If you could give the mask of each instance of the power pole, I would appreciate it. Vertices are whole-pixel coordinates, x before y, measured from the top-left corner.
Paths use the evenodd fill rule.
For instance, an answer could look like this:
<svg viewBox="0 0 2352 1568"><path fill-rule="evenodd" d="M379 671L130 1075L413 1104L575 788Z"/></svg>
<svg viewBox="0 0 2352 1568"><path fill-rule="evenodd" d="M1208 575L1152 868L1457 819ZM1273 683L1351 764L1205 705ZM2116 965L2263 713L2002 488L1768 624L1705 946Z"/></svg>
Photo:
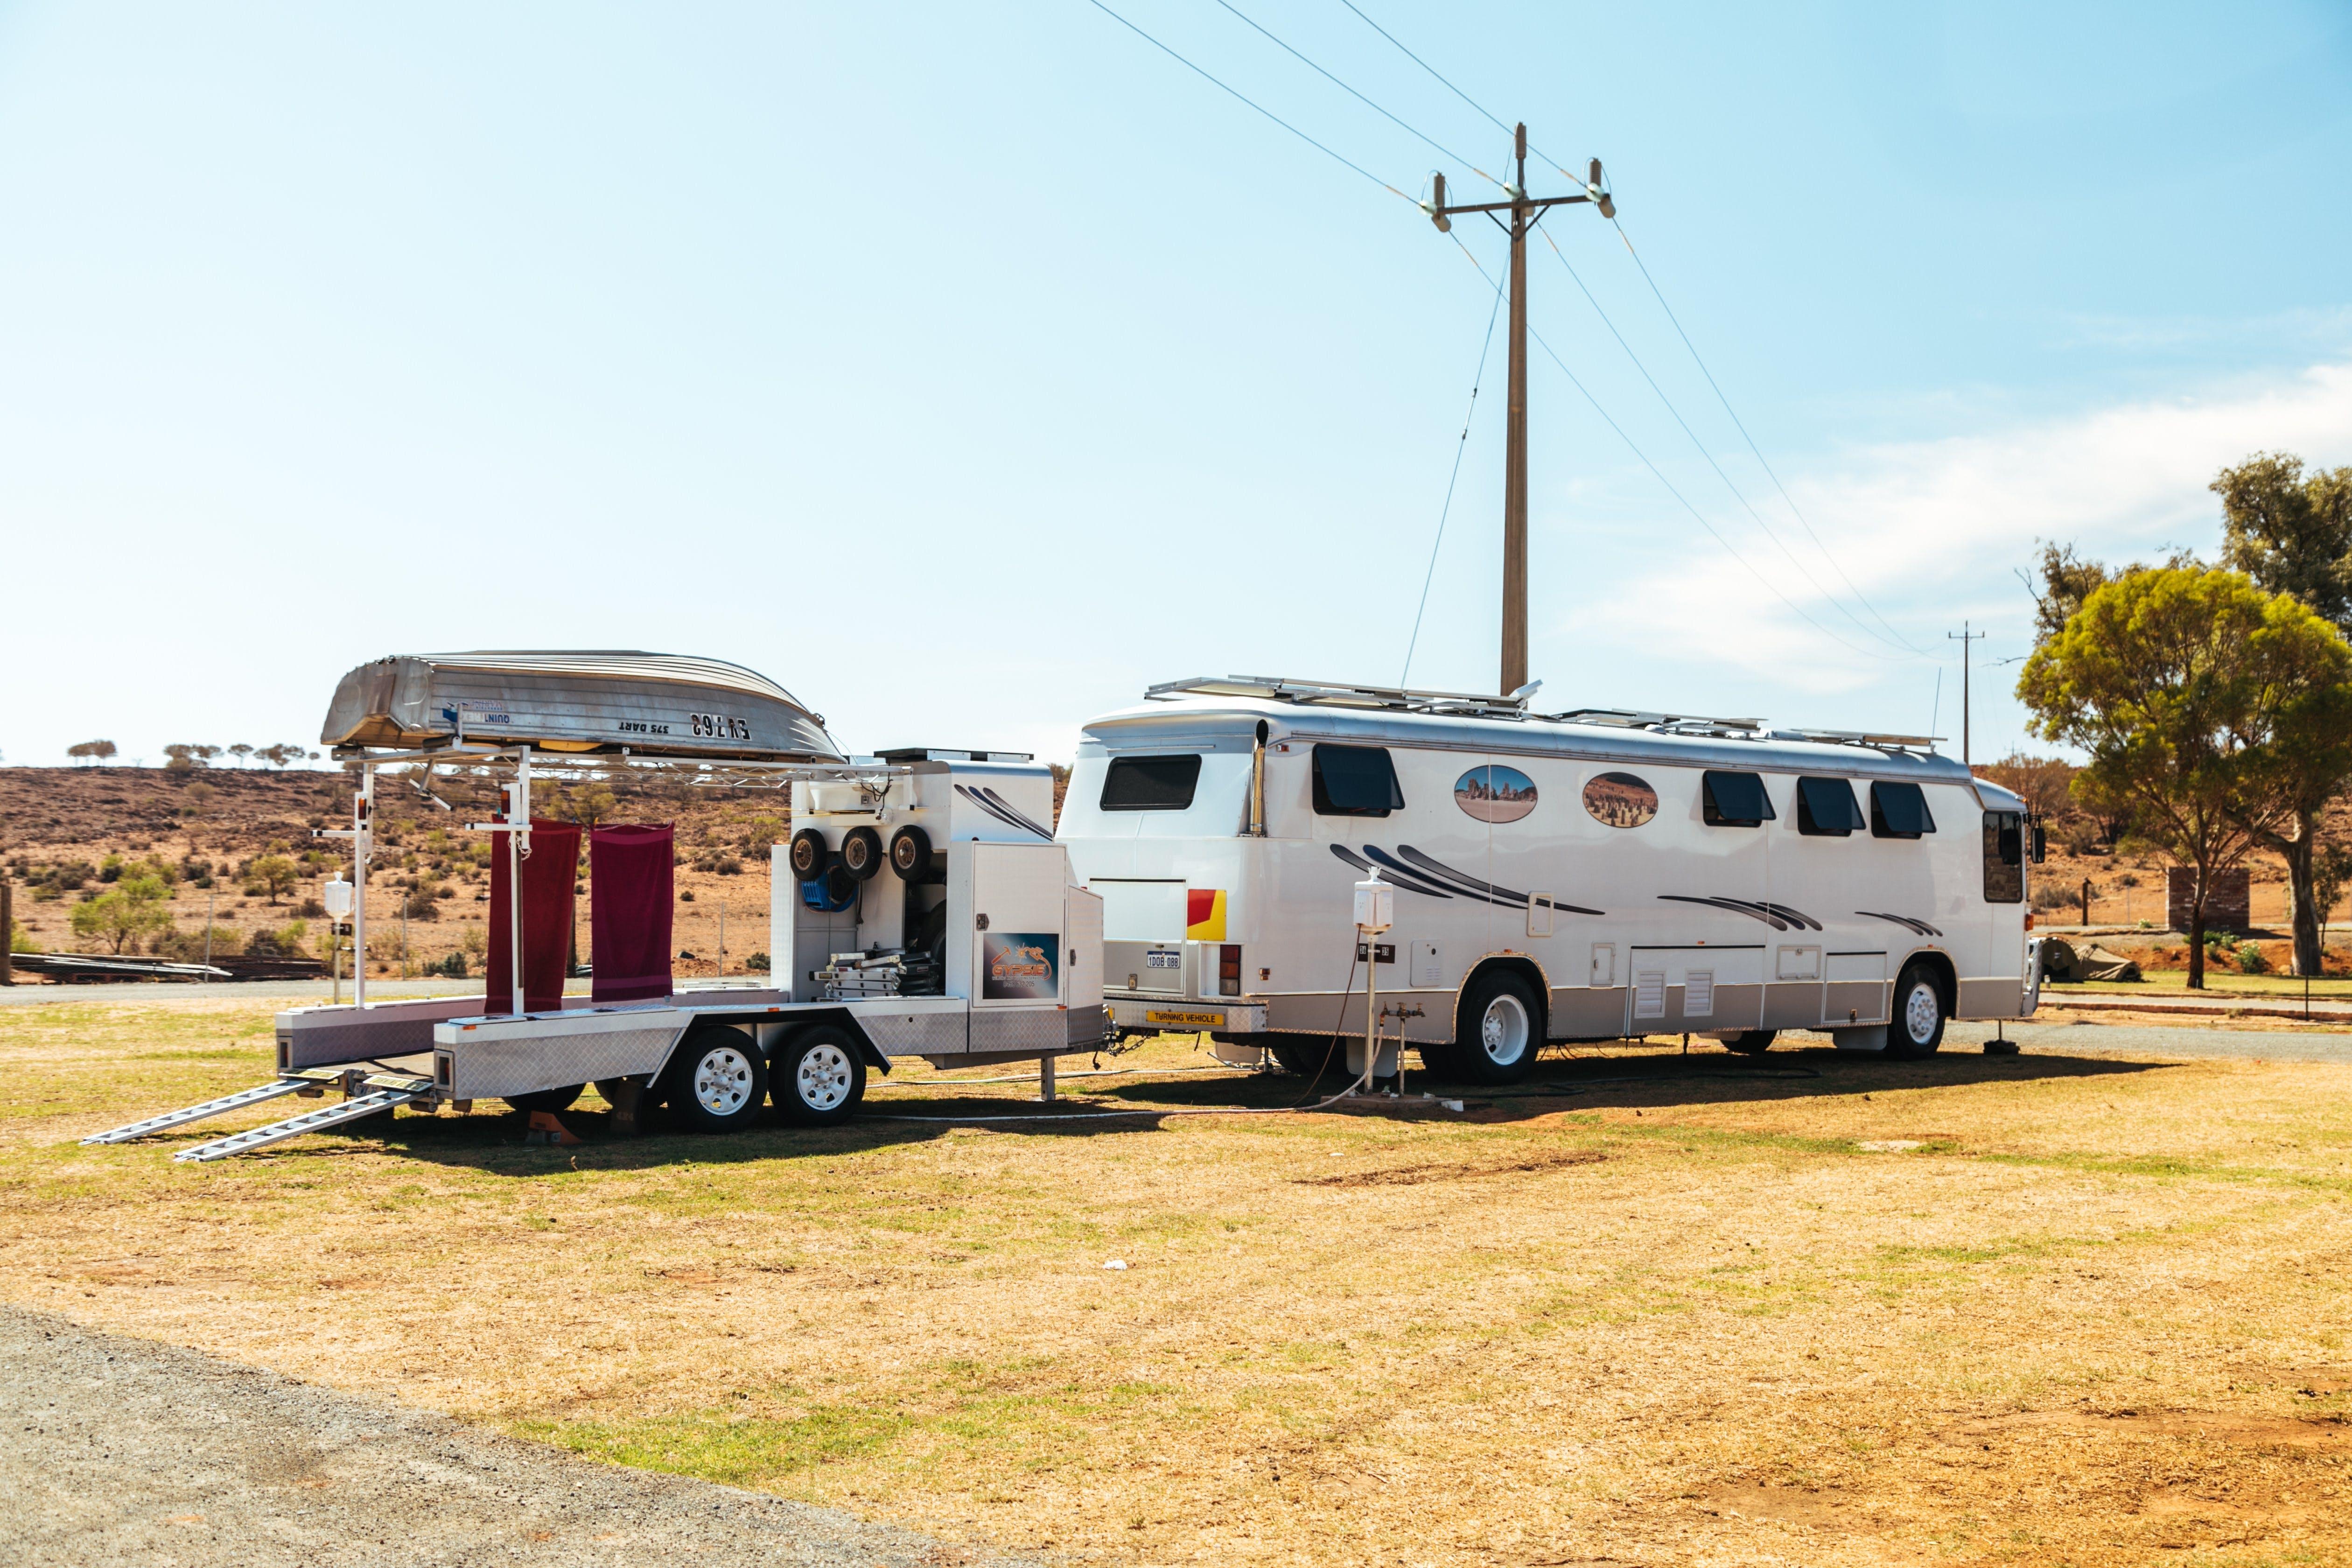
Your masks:
<svg viewBox="0 0 2352 1568"><path fill-rule="evenodd" d="M1527 127L1521 123L1516 127L1514 182L1504 186L1507 201L1448 206L1444 174L1434 175L1433 200L1422 205L1440 232L1450 232L1452 216L1485 212L1510 239L1510 310L1504 517L1503 596L1499 692L1514 695L1528 683L1527 279L1525 262L1527 239L1546 211L1557 205L1594 203L1603 217L1614 218L1613 200L1601 185L1601 163L1592 159L1585 191L1570 195L1531 199L1526 192ZM1507 226L1499 215L1508 213Z"/></svg>
<svg viewBox="0 0 2352 1568"><path fill-rule="evenodd" d="M1959 640L1962 644L1963 679L1963 763L1965 767L1971 763L1970 744L1970 721L1969 644L1977 640L1982 640L1990 634L1971 633L1969 629L1970 623L1964 619L1963 631L1958 634L1948 634L1948 640Z"/></svg>

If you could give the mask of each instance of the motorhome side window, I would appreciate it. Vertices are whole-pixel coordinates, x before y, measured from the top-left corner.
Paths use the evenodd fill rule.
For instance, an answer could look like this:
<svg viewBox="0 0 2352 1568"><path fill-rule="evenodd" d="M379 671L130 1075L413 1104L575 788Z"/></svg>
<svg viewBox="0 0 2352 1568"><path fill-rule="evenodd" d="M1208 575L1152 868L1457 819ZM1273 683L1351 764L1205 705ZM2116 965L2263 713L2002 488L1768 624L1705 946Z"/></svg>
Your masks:
<svg viewBox="0 0 2352 1568"><path fill-rule="evenodd" d="M1914 839L1937 831L1920 786L1910 783L1881 782L1871 784L1872 833L1874 837Z"/></svg>
<svg viewBox="0 0 2352 1568"><path fill-rule="evenodd" d="M1114 757L1106 773L1098 806L1105 811L1183 811L1192 805L1202 761L1198 754Z"/></svg>
<svg viewBox="0 0 2352 1568"><path fill-rule="evenodd" d="M1845 837L1866 826L1849 781L1840 777L1801 777L1797 782L1798 829L1803 835Z"/></svg>
<svg viewBox="0 0 2352 1568"><path fill-rule="evenodd" d="M1385 816L1405 805L1388 750L1382 748L1317 743L1312 749L1312 794L1314 813L1323 816Z"/></svg>
<svg viewBox="0 0 2352 1568"><path fill-rule="evenodd" d="M1707 772L1703 774L1703 820L1710 826L1759 826L1764 821L1774 819L1777 815L1767 795L1760 776L1753 773Z"/></svg>
<svg viewBox="0 0 2352 1568"><path fill-rule="evenodd" d="M2014 812L1987 811L1983 818L1984 897L1988 902L2021 902L2024 897L2022 814Z"/></svg>

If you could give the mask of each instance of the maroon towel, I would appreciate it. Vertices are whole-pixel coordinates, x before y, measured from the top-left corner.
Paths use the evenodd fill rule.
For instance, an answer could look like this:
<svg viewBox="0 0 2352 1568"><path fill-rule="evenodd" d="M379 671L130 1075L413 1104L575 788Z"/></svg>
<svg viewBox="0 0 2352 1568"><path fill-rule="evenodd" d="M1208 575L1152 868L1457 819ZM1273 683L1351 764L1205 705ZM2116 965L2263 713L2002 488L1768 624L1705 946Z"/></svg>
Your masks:
<svg viewBox="0 0 2352 1568"><path fill-rule="evenodd" d="M665 997L672 993L671 947L673 921L674 828L668 825L619 825L592 828L592 995L599 1003Z"/></svg>
<svg viewBox="0 0 2352 1568"><path fill-rule="evenodd" d="M572 931L580 829L577 825L536 819L531 823L531 854L521 862L524 1005L527 1011L560 1010ZM503 834L497 836L493 851L487 978L488 1014L511 1011L512 970L509 939L509 848Z"/></svg>

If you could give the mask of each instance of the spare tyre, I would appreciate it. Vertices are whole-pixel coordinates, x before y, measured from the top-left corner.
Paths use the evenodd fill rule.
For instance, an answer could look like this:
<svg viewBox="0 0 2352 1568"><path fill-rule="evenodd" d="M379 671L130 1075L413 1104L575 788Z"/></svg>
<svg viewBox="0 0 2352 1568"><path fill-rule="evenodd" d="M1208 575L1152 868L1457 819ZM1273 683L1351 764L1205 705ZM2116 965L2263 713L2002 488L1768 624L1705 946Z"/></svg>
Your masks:
<svg viewBox="0 0 2352 1568"><path fill-rule="evenodd" d="M788 863L794 877L802 882L814 881L824 873L831 855L823 834L814 828L805 828L793 835L788 849Z"/></svg>
<svg viewBox="0 0 2352 1568"><path fill-rule="evenodd" d="M933 852L929 836L921 827L910 825L900 828L893 837L888 846L888 858L893 870L900 879L910 881L919 880L929 874Z"/></svg>
<svg viewBox="0 0 2352 1568"><path fill-rule="evenodd" d="M875 827L861 826L849 830L844 838L840 852L842 867L853 877L861 881L870 879L880 872L886 858L882 839Z"/></svg>

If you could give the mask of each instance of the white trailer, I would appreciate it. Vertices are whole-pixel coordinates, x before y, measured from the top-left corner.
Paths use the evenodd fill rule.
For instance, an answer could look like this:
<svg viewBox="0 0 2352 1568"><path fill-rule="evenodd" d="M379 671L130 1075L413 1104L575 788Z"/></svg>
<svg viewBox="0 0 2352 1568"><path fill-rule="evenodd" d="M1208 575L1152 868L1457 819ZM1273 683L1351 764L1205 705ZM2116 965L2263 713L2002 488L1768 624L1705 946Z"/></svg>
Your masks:
<svg viewBox="0 0 2352 1568"><path fill-rule="evenodd" d="M98 1134L85 1142L120 1142L286 1096L344 1095L341 1102L177 1152L180 1161L215 1160L401 1107L428 1111L499 1099L524 1110L562 1110L594 1083L627 1131L660 1104L701 1131L741 1129L773 1106L787 1121L821 1125L856 1113L870 1070L888 1073L893 1058L920 1058L943 1067L1035 1059L1049 1099L1057 1056L1102 1045L1101 900L1070 879L1066 850L1052 839L1052 771L1024 755L925 750L850 759L788 693L735 667L646 655L484 654L378 662L346 677L324 737L359 767L352 839L362 920L378 769L427 770L463 767L506 773L504 812L482 825L517 861L528 855L533 777L592 778L661 767L706 787L791 788L796 836L774 849L770 978L676 986L667 997L614 1004L567 996L556 1010L523 1011L520 963L510 1008L494 1015L481 997L371 1004L362 986L353 1005L293 1008L277 1018L277 1078L254 1089Z"/></svg>
<svg viewBox="0 0 2352 1568"><path fill-rule="evenodd" d="M1117 1027L1203 1029L1313 1071L1335 1033L1352 1038L1349 1069L1362 1071L1366 964L1375 965L1386 1035L1416 1046L1430 1067L1491 1083L1524 1077L1543 1043L1691 1032L1761 1052L1780 1029L1829 1030L1839 1046L1914 1057L1937 1050L1949 1018L2012 1019L2032 1012L2039 984L2026 882L2040 845L2021 801L1913 737L1773 730L1756 721L1586 710L1538 715L1522 700L1235 677L1173 682L1085 727L1057 834L1080 878L1105 900L1106 995ZM1373 873L1396 886L1396 928L1367 951L1349 924L1350 885Z"/></svg>

